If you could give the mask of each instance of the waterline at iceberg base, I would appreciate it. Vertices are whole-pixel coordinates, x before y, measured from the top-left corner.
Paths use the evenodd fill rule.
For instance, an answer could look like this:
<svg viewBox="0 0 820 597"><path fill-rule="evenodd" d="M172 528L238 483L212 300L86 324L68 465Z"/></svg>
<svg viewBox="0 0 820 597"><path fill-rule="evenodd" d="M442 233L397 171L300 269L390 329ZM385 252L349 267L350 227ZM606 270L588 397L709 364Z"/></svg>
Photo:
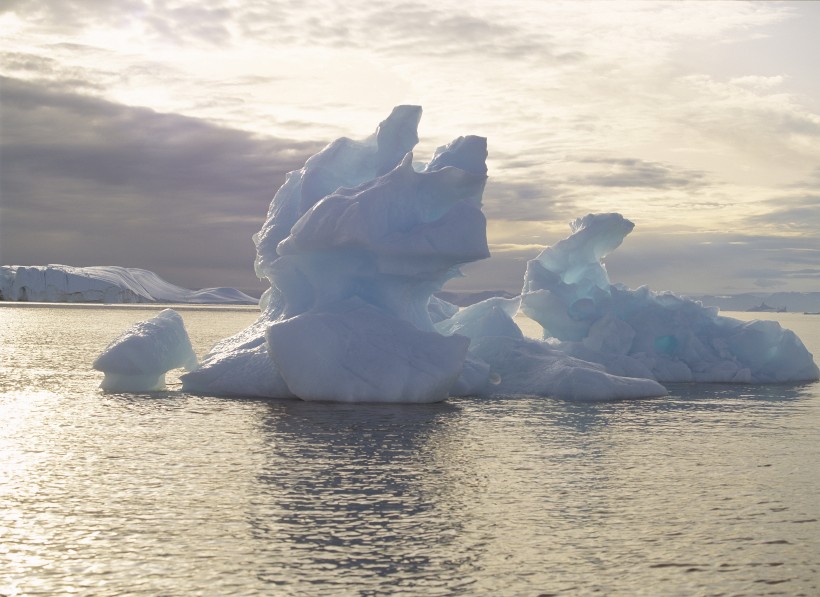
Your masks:
<svg viewBox="0 0 820 597"><path fill-rule="evenodd" d="M183 389L191 393L350 402L438 402L451 395L529 394L581 400L602 400L661 396L667 393L659 381L785 382L817 379L820 374L809 353L795 335L770 322L743 325L687 299L642 288L632 291L610 284L601 260L622 241L633 225L618 214L592 214L573 223L573 234L529 263L522 296L511 300L491 299L459 311L431 295L460 273L458 266L489 257L481 202L487 175L485 138L464 136L438 149L428 164L414 164L412 150L418 141L419 106L400 106L364 141L338 139L308 160L302 170L291 172L271 203L265 223L254 239L257 249L256 272L271 283L260 303L262 314L252 326L217 343L194 370L182 376ZM525 338L512 319L518 308L544 326L544 341Z"/></svg>

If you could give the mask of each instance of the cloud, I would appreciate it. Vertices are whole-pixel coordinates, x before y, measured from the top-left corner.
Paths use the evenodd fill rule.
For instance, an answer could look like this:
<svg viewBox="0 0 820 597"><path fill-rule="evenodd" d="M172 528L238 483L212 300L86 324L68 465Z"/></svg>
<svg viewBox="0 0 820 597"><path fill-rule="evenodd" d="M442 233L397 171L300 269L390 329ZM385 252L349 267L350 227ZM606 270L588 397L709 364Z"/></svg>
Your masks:
<svg viewBox="0 0 820 597"><path fill-rule="evenodd" d="M638 228L606 260L612 282L621 282L632 288L647 283L654 290L671 290L683 294L726 293L746 292L761 287L761 281L765 281L767 288L780 287L800 291L810 291L817 286L817 265L820 261L820 249L816 238L758 234L754 235L725 232L682 233L670 230L662 233L645 232Z"/></svg>
<svg viewBox="0 0 820 597"><path fill-rule="evenodd" d="M816 44L804 4L663 2L583 4L511 0L501 3L442 0L384 3L332 0L217 0L204 4L188 0L65 1L9 0L0 4L0 15L13 32L0 41L0 71L12 77L3 89L3 222L3 260L30 246L32 259L52 259L44 248L60 246L63 254L90 259L99 254L146 263L184 262L191 276L199 253L212 265L230 258L245 268L254 251L248 241L284 171L297 166L319 143L343 135L360 138L397 103L421 103L425 109L417 158L425 159L434 147L466 132L489 137L491 173L484 200L495 257L480 268L514 282L498 263L521 268L515 248L562 238L566 222L591 211L620 211L639 222L639 229L613 257L611 264L632 263L632 280L688 289L695 284L748 286L752 279L728 275L717 266L748 268L750 258L791 272L808 253L790 247L784 237L799 235L815 240L817 180L792 184L816 166L820 148L820 121L812 102L796 94L798 81L816 81L816 70L795 71L772 50L721 69L713 67L730 47L742 55L751 39L775 33L769 50L781 45L808 51ZM766 251L754 246L744 254L723 235L728 228L780 239ZM717 230L712 248L688 248L684 228ZM198 224L184 233L195 240L168 251L166 236L189 221ZM793 41L786 25L803 20L803 33ZM643 241L647 223L653 226L654 242ZM630 257L632 245L642 247L648 255ZM143 248L129 238L134 233L146 236ZM83 245L89 250L78 255L65 249ZM496 285L486 276L475 284Z"/></svg>
<svg viewBox="0 0 820 597"><path fill-rule="evenodd" d="M785 79L782 75L772 76L747 75L740 77L735 77L729 80L730 84L748 88L754 90L768 90L779 86L783 83Z"/></svg>
<svg viewBox="0 0 820 597"><path fill-rule="evenodd" d="M484 195L484 211L488 218L515 221L536 221L553 220L564 221L575 216L577 210L573 203L557 185L544 180L516 180L489 178Z"/></svg>
<svg viewBox="0 0 820 597"><path fill-rule="evenodd" d="M209 2L207 6L192 2L151 2L144 0L119 0L115 2L100 2L96 0L73 0L61 2L41 2L37 0L7 0L0 12L13 13L18 17L37 26L41 31L53 34L77 34L84 31L106 28L120 31L126 37L133 34L142 36L147 41L183 44L193 42L217 46L226 44L231 38L229 24L232 18L232 11L230 5L218 2Z"/></svg>
<svg viewBox="0 0 820 597"><path fill-rule="evenodd" d="M3 78L2 191L2 261L27 264L57 262L75 265L124 265L155 270L177 284L194 287L213 285L256 286L252 265L254 251L250 236L261 227L270 199L287 171L297 169L324 144L258 137L246 132L219 127L201 120L124 106L74 93L48 83L39 84ZM195 275L196 268L204 268L217 277L204 279Z"/></svg>
<svg viewBox="0 0 820 597"><path fill-rule="evenodd" d="M518 294L522 289L527 260L535 257L543 247L535 247L529 248L500 250L494 244L491 248L492 255L489 259L465 265L460 268L465 277L450 280L445 286L446 290L469 292L476 292L484 290L504 290Z"/></svg>
<svg viewBox="0 0 820 597"><path fill-rule="evenodd" d="M63 2L41 2L37 0L7 0L0 9L0 13L12 13L46 31L53 32L75 32L79 29L100 22L113 26L121 26L129 21L135 16L145 14L150 8L149 3L142 0L122 0L116 3L100 3L93 0L71 0Z"/></svg>
<svg viewBox="0 0 820 597"><path fill-rule="evenodd" d="M572 64L584 60L583 52L561 48L550 33L542 29L536 33L522 28L519 22L506 20L504 14L490 9L481 14L479 6L470 7L459 4L445 6L404 3L399 5L373 4L370 14L357 15L357 36L360 43L379 46L388 53L395 54L413 53L451 59L455 56L475 54L480 48L481 54L516 60L530 59L553 64Z"/></svg>
<svg viewBox="0 0 820 597"><path fill-rule="evenodd" d="M782 275L777 279L755 279L755 286L762 288L776 288L782 285Z"/></svg>
<svg viewBox="0 0 820 597"><path fill-rule="evenodd" d="M505 11L488 5L482 14L478 6L466 7L456 3L442 6L438 3L397 3L343 2L339 0L301 0L297 2L209 2L207 6L194 2L150 2L143 0L125 0L115 3L101 3L95 0L72 0L68 2L39 2L35 0L9 0L0 11L13 13L46 32L66 34L106 27L122 31L124 35L138 34L151 41L178 44L195 43L224 47L239 38L250 38L273 46L306 45L339 48L368 48L390 54L412 53L419 55L447 57L456 54L475 53L476 49L509 58L529 57L560 62L573 62L583 57L581 52L558 50L544 31L528 32L515 24L504 22Z"/></svg>
<svg viewBox="0 0 820 597"><path fill-rule="evenodd" d="M768 207L769 211L759 215L751 216L747 219L752 225L774 227L797 233L805 233L815 236L820 247L820 194L814 195L796 196L784 196L764 202L763 206Z"/></svg>
<svg viewBox="0 0 820 597"><path fill-rule="evenodd" d="M796 282L810 281L816 284L820 279L820 269L803 269L790 271L779 268L751 268L738 271L738 275L747 278L752 279L755 287L762 288L783 288Z"/></svg>
<svg viewBox="0 0 820 597"><path fill-rule="evenodd" d="M673 165L656 162L650 162L634 158L589 158L579 161L583 164L591 164L597 166L605 166L606 170L598 170L588 174L570 177L568 181L572 184L605 187L621 187L663 189L675 189L700 187L705 185L706 174L700 171L676 169Z"/></svg>
<svg viewBox="0 0 820 597"><path fill-rule="evenodd" d="M675 110L681 126L722 144L734 146L739 155L752 157L773 165L796 164L815 165L820 145L820 116L805 107L797 97L773 87L746 84L746 77L723 82L702 74L682 76L676 80L680 97L689 99L680 103Z"/></svg>

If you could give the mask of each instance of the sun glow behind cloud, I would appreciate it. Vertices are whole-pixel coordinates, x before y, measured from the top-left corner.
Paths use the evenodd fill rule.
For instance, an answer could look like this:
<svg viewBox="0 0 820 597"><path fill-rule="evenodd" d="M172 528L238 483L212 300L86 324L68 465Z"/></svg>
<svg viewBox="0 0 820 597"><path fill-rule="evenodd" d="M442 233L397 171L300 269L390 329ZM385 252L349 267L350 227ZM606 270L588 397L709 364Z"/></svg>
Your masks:
<svg viewBox="0 0 820 597"><path fill-rule="evenodd" d="M813 178L820 152L820 116L802 94L813 75L784 62L778 70L756 70L755 61L713 60L717 56L762 53L760 44L774 31L819 12L798 4L755 2L608 2L442 1L395 5L311 0L292 5L276 2L144 2L137 0L101 6L90 0L77 0L70 8L17 1L0 13L3 52L6 75L118 103L201 120L257 136L316 143L344 135L361 138L397 103L417 103L425 107L416 159L427 160L435 147L467 132L490 138L490 181L485 198L489 238L501 260L511 246L554 242L566 234L566 222L590 211L620 211L639 225L633 235L712 233L772 234L773 239L808 234L784 222L788 206L802 207L820 192L820 180ZM704 277L694 272L682 278L680 290ZM493 285L484 278L476 286Z"/></svg>

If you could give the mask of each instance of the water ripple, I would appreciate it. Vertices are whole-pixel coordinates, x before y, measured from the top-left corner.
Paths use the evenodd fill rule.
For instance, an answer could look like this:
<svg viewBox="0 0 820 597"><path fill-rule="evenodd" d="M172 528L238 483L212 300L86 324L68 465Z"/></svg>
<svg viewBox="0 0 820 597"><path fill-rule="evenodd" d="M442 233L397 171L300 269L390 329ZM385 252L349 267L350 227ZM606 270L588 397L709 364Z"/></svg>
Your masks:
<svg viewBox="0 0 820 597"><path fill-rule="evenodd" d="M0 312L0 586L0 595L355 595L608 594L613 595L820 594L820 522L817 427L820 420L820 387L676 386L666 399L584 405L526 397L502 397L481 402L461 398L432 406L337 405L198 397L184 394L173 384L164 394L102 394L97 388L101 376L87 367L99 350L131 321L146 316L138 311L36 309L36 318L23 308ZM210 342L246 325L249 314L212 314L205 310L183 313L190 329L214 328L194 340L200 355Z"/></svg>

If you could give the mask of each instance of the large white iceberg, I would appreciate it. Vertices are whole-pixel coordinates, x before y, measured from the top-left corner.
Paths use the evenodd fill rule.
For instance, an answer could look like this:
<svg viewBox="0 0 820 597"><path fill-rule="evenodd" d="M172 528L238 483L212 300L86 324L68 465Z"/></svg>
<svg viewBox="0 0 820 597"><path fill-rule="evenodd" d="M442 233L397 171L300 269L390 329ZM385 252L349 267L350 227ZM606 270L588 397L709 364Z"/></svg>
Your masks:
<svg viewBox="0 0 820 597"><path fill-rule="evenodd" d="M474 136L462 137L437 150L429 164L414 167L411 150L416 144L420 107L399 105L364 142L340 138L309 159L300 171L291 172L271 203L266 222L254 239L257 247L256 270L272 284L261 300L263 311L258 321L242 332L215 345L197 370L182 376L184 390L201 393L246 395L357 402L430 402L444 400L461 373L469 340L462 336L447 337L436 332L430 310L431 296L449 279L459 274L458 265L488 257L486 222L481 211L481 198L486 179L486 139ZM445 302L434 300L432 310L437 321L452 312Z"/></svg>
<svg viewBox="0 0 820 597"><path fill-rule="evenodd" d="M810 354L796 335L773 321L743 321L718 315L718 309L668 292L654 292L643 286L635 290L611 284L602 261L605 256L618 247L635 225L619 214L590 214L571 223L572 235L544 251L528 263L521 299L521 311L543 326L544 337L561 341L555 346L571 356L602 364L611 373L656 379L662 382L734 382L773 383L817 380L820 373Z"/></svg>
<svg viewBox="0 0 820 597"><path fill-rule="evenodd" d="M74 267L56 264L43 266L0 266L0 300L16 301L71 303L159 303L222 304L257 304L257 300L233 288L209 288L198 290L191 290L174 285L166 281L153 272L144 269L113 266Z"/></svg>
<svg viewBox="0 0 820 597"><path fill-rule="evenodd" d="M716 310L674 295L611 285L601 259L618 246L634 225L618 214L589 215L573 223L573 234L529 262L522 295L514 299L492 298L462 310L431 295L459 273L459 265L489 257L481 202L486 179L486 139L464 136L437 150L428 164L412 163L421 108L401 105L363 142L340 138L309 159L301 170L291 172L272 200L263 228L255 237L257 274L271 283L259 304L262 311L255 324L215 345L196 369L182 376L183 390L195 393L352 402L436 402L450 395L469 396L524 394L584 400L603 400L666 395L660 381L778 382L817 379L818 369L797 337L774 322L742 322L718 316ZM512 318L520 309L544 326L544 340L525 338Z"/></svg>
<svg viewBox="0 0 820 597"><path fill-rule="evenodd" d="M92 364L93 368L106 373L101 385L104 390L114 392L150 392L165 389L165 375L169 370L182 367L190 370L196 366L197 360L182 319L178 313L171 309L165 309L153 318L135 324L109 344Z"/></svg>
<svg viewBox="0 0 820 597"><path fill-rule="evenodd" d="M431 295L459 272L458 265L488 257L485 220L480 207L486 176L486 139L464 136L437 150L430 163L414 166L410 151L418 140L416 130L421 112L417 106L399 106L366 141L337 140L309 159L301 170L291 173L272 201L265 224L256 236L256 272L272 284L262 301L263 313L254 325L215 346L196 370L183 376L183 389L192 392L354 402L434 402L452 395L479 395L523 393L578 399L606 399L663 395L667 391L654 380L622 377L606 372L604 366L575 359L543 343L525 339L509 315L518 307L517 301L498 302L475 316Z"/></svg>

